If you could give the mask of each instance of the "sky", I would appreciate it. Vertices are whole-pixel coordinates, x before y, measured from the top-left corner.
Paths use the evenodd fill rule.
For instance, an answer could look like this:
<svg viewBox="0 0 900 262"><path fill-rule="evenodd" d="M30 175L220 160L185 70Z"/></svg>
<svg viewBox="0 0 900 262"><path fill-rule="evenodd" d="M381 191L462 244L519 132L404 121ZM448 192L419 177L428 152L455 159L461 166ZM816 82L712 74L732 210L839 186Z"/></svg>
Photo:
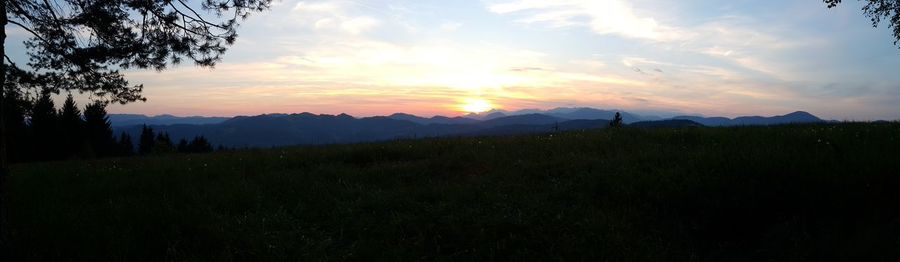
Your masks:
<svg viewBox="0 0 900 262"><path fill-rule="evenodd" d="M240 38L214 70L186 64L164 71L128 71L127 78L134 83L144 83L147 102L110 107L112 113L225 116L307 112L367 116L404 112L420 115L460 115L470 111L568 107L592 107L666 116L686 114L712 116L775 115L801 110L834 120L900 119L900 53L886 25L874 29L860 10L862 3L850 1L830 10L819 0L678 0L450 0L278 0L272 10L252 16L239 27Z"/></svg>

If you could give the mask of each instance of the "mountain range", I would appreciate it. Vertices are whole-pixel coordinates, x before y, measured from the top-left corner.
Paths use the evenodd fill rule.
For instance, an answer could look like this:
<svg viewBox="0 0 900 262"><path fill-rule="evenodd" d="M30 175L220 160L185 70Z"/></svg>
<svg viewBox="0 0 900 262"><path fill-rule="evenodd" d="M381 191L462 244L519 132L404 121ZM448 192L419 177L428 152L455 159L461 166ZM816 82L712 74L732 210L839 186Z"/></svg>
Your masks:
<svg viewBox="0 0 900 262"><path fill-rule="evenodd" d="M137 114L110 114L109 117L112 126L117 127L140 125L163 125L186 124L215 124L224 122L231 118L225 117L207 117L199 116L179 117L167 114L154 116L149 116Z"/></svg>
<svg viewBox="0 0 900 262"><path fill-rule="evenodd" d="M536 114L540 114L554 117L562 119L585 119L589 120L606 119L613 119L616 113L619 112L623 118L623 123L630 123L648 120L658 120L650 117L646 117L619 110L605 110L583 107L581 108L557 108L549 110L527 109L515 111L493 110L477 114L474 113L466 115L466 118L481 120L488 120L510 116Z"/></svg>
<svg viewBox="0 0 900 262"><path fill-rule="evenodd" d="M128 133L133 137L139 137L142 125L149 125L159 132L166 132L175 140L204 136L213 144L231 147L259 147L334 144L431 137L497 135L524 134L605 128L616 111L587 108L561 108L547 111L534 110L509 112L496 111L457 117L436 116L428 118L400 113L384 116L357 118L346 114L334 115L320 115L308 113L294 114L270 114L255 116L241 116L232 118L159 116L153 117L134 115L111 115L110 119L117 133L122 132ZM804 112L797 112L781 116L767 117L712 118L685 116L662 120L649 121L640 115L622 112L623 121L630 126L639 128L709 126L758 125L822 122L819 118Z"/></svg>
<svg viewBox="0 0 900 262"><path fill-rule="evenodd" d="M797 123L808 123L823 122L825 121L807 112L799 111L788 114L770 117L756 116L747 116L734 118L734 119L722 117L710 117L688 116L679 116L672 118L679 120L689 120L708 126L731 126L754 125L771 125Z"/></svg>

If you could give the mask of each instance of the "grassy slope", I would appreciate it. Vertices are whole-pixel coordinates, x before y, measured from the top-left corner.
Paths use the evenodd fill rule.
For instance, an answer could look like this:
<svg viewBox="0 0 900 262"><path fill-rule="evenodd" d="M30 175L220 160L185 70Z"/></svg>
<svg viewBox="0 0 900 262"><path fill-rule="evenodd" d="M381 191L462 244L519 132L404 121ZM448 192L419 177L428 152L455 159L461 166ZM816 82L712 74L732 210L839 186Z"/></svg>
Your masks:
<svg viewBox="0 0 900 262"><path fill-rule="evenodd" d="M898 261L900 249L900 124L844 124L832 126L805 126L597 131L513 137L443 139L305 148L295 148L77 162L49 163L14 166L9 190L15 259L107 260L271 260L373 258L410 260L444 258L458 259L593 260L843 260L862 257Z"/></svg>

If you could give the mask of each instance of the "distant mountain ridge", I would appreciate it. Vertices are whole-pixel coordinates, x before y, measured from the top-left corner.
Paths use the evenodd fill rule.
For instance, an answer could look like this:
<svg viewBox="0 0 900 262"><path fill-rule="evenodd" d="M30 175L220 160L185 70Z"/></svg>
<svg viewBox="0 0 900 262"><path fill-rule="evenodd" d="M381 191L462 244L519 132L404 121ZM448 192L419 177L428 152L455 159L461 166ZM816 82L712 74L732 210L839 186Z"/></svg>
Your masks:
<svg viewBox="0 0 900 262"><path fill-rule="evenodd" d="M150 125L163 125L186 124L195 124L199 125L206 124L216 124L224 122L232 118L224 117L210 117L196 116L180 117L166 114L154 116L149 116L137 114L110 114L109 119L112 126Z"/></svg>
<svg viewBox="0 0 900 262"><path fill-rule="evenodd" d="M236 117L217 124L192 125L188 124L162 125L150 125L158 132L166 132L175 140L184 138L189 139L196 136L204 136L213 144L234 147L268 147L275 146L337 144L429 137L499 135L542 133L571 130L604 128L608 126L609 120L568 120L540 114L517 115L482 121L468 119L420 118L413 118L407 115L399 115L357 118L345 114L337 115L317 115L309 113L300 114L271 114L247 117ZM117 126L115 132L125 132L137 138L141 131L141 124L127 127Z"/></svg>
<svg viewBox="0 0 900 262"><path fill-rule="evenodd" d="M347 114L331 115L319 115L310 113L290 114L269 114L254 116L242 116L231 118L180 118L167 116L142 118L132 117L138 124L123 127L122 122L114 125L116 132L126 132L137 138L144 123L148 124L158 131L167 132L175 140L203 135L213 144L231 147L261 147L350 143L430 137L497 135L526 134L604 128L609 125L609 120L602 117L615 115L615 111L586 108L559 108L551 110L522 110L514 112L494 111L473 116L457 117L436 116L428 118L402 113L383 116L356 118ZM687 116L651 121L643 120L640 115L621 112L628 126L640 128L663 128L710 126L761 125L821 122L819 118L804 112L797 112L781 116L766 117L710 118ZM147 123L148 119L169 120L177 124L159 124Z"/></svg>
<svg viewBox="0 0 900 262"><path fill-rule="evenodd" d="M567 120L605 120L612 119L616 113L621 113L623 118L623 122L628 123L649 120L657 120L650 117L646 117L631 113L619 110L607 110L584 107L567 108L564 107L547 110L533 109L526 109L514 111L497 110L493 110L477 114L473 113L466 115L466 118L481 120L488 120L510 116L537 114L545 115Z"/></svg>
<svg viewBox="0 0 900 262"><path fill-rule="evenodd" d="M679 116L672 119L678 120L689 120L708 126L730 126L753 125L774 125L800 123L813 123L826 122L826 121L807 112L802 111L798 111L789 114L769 117L755 116L750 116L738 117L733 119L722 117L710 117L688 116Z"/></svg>
<svg viewBox="0 0 900 262"><path fill-rule="evenodd" d="M469 118L461 117L457 117L435 116L430 118L426 118L404 113L395 113L387 117L389 118L399 120L405 120L421 124L469 124L479 122L478 120Z"/></svg>

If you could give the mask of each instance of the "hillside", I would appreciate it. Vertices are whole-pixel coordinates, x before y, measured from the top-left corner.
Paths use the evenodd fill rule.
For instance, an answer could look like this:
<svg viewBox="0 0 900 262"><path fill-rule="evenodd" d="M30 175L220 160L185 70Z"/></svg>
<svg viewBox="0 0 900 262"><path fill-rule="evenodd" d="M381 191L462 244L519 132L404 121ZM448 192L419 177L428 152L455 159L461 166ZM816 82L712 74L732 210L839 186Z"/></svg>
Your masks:
<svg viewBox="0 0 900 262"><path fill-rule="evenodd" d="M167 132L174 140L187 139L203 135L214 144L230 147L261 147L307 145L340 144L382 141L413 138L527 134L535 134L566 130L589 129L606 127L607 120L573 120L541 114L528 114L507 116L484 120L439 117L425 118L399 113L384 117L374 117L356 118L346 114L336 115L319 115L308 113L300 114L274 114L245 117L236 117L217 124L190 125L186 124L151 126L158 132ZM126 133L138 138L143 126L116 127L116 133ZM641 122L641 126L667 126L669 122L661 121Z"/></svg>
<svg viewBox="0 0 900 262"><path fill-rule="evenodd" d="M345 114L334 115L306 113L294 114L269 114L254 116L241 116L228 119L195 117L180 118L164 115L150 118L131 115L128 119L139 121L150 119L157 121L174 121L169 124L148 124L158 132L168 133L176 142L181 139L190 140L197 136L205 136L212 144L235 148L263 148L281 146L340 144L385 141L400 139L494 135L538 134L566 130L580 130L605 127L605 123L618 112L589 108L557 108L550 110L529 109L516 111L503 111L497 110L460 117L435 116L428 118L398 112L387 116L365 117L358 118ZM768 117L752 116L735 118L683 116L670 119L645 120L649 118L622 111L623 122L631 126L647 128L663 127L772 125L807 123L823 123L827 122L807 112L797 112L785 115ZM132 137L139 137L143 125L122 125L131 121L120 122L123 115L114 115L110 118L115 128L115 134L127 133Z"/></svg>
<svg viewBox="0 0 900 262"><path fill-rule="evenodd" d="M111 114L108 119L113 126L121 127L139 125L165 125L188 124L200 125L207 124L216 124L224 122L230 118L223 117L204 117L200 116L180 117L169 115L148 116L136 114Z"/></svg>
<svg viewBox="0 0 900 262"><path fill-rule="evenodd" d="M900 123L800 125L769 127L598 130L519 136L425 139L349 145L286 148L74 162L43 163L13 166L8 189L12 247L9 261L60 260L180 261L185 260L289 261L328 260L555 260L622 261L898 261L897 237L900 232Z"/></svg>
<svg viewBox="0 0 900 262"><path fill-rule="evenodd" d="M672 118L675 120L689 120L707 126L738 126L761 125L801 124L804 123L824 123L826 121L807 112L799 111L788 114L770 117L758 116L743 116L732 119L723 117L710 117L688 116L680 116Z"/></svg>
<svg viewBox="0 0 900 262"><path fill-rule="evenodd" d="M619 110L606 110L586 107L572 108L561 107L547 110L533 109L526 109L514 111L498 110L493 110L477 114L468 114L467 118L479 120L490 120L509 116L532 115L538 114L550 116L561 119L568 120L606 120L613 119L616 113L621 113L624 123L631 123L641 121L651 121L660 119L650 119L653 117L643 116Z"/></svg>

